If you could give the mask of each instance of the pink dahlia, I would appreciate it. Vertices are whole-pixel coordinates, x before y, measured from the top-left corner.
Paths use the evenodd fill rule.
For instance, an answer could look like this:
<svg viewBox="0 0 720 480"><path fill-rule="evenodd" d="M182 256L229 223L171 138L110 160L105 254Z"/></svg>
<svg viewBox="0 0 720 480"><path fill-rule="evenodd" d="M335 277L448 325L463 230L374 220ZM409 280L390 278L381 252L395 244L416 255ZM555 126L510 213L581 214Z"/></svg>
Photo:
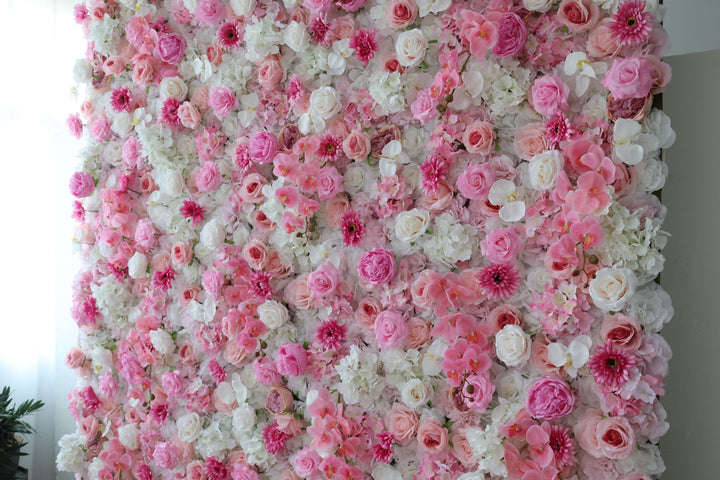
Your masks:
<svg viewBox="0 0 720 480"><path fill-rule="evenodd" d="M367 66L369 62L374 56L374 52L378 50L378 46L375 40L375 34L373 30L363 29L359 29L350 39L349 47L355 50L358 58L363 64Z"/></svg>
<svg viewBox="0 0 720 480"><path fill-rule="evenodd" d="M321 17L316 17L308 26L308 27L312 41L317 44L323 46L329 46L332 38L332 34L329 26Z"/></svg>
<svg viewBox="0 0 720 480"><path fill-rule="evenodd" d="M588 366L596 382L600 385L608 387L613 390L617 390L629 379L631 374L630 369L637 364L636 358L630 353L620 350L615 349L611 340L609 340L603 345L598 345L595 352L590 358L588 362Z"/></svg>
<svg viewBox="0 0 720 480"><path fill-rule="evenodd" d="M131 111L132 97L131 91L125 87L118 87L113 90L111 96L111 100L110 102L112 107L116 112L120 112L124 111L129 112Z"/></svg>
<svg viewBox="0 0 720 480"><path fill-rule="evenodd" d="M274 454L282 453L285 449L286 442L292 436L279 430L276 423L274 421L272 424L268 424L263 428L262 437L267 452Z"/></svg>
<svg viewBox="0 0 720 480"><path fill-rule="evenodd" d="M346 337L348 329L347 325L340 324L334 319L322 322L321 326L316 329L316 339L324 350L337 349L341 346L343 341Z"/></svg>
<svg viewBox="0 0 720 480"><path fill-rule="evenodd" d="M494 299L504 299L513 295L520 284L520 278L518 270L511 264L492 264L485 267L478 273L477 277L480 287L486 295Z"/></svg>
<svg viewBox="0 0 720 480"><path fill-rule="evenodd" d="M180 106L180 102L177 98L169 97L164 102L160 112L160 120L172 128L176 128L181 126L181 121L179 117L178 111Z"/></svg>
<svg viewBox="0 0 720 480"><path fill-rule="evenodd" d="M426 192L433 193L437 192L440 181L444 179L446 174L448 171L448 164L442 156L434 154L427 157L424 162L420 167L420 172L422 176L422 187Z"/></svg>
<svg viewBox="0 0 720 480"><path fill-rule="evenodd" d="M572 464L575 460L574 452L575 450L572 439L570 435L569 429L560 425L548 425L550 430L549 435L549 444L554 453L555 465L561 470L565 467ZM543 428L545 429L545 424L543 424Z"/></svg>
<svg viewBox="0 0 720 480"><path fill-rule="evenodd" d="M172 281L174 280L176 273L172 268L173 267L169 267L165 270L161 271L156 271L153 275L153 287L161 291L165 292L170 289L172 285Z"/></svg>
<svg viewBox="0 0 720 480"><path fill-rule="evenodd" d="M564 113L560 112L557 116L545 124L546 133L546 137L551 146L556 146L561 142L570 139L573 133L573 129L572 125L567 117Z"/></svg>
<svg viewBox="0 0 720 480"><path fill-rule="evenodd" d="M180 212L183 216L183 217L192 219L192 225L195 226L200 222L204 220L206 209L202 206L190 200L185 200L180 208Z"/></svg>
<svg viewBox="0 0 720 480"><path fill-rule="evenodd" d="M365 233L365 228L361 217L357 212L350 210L341 215L341 229L345 245L355 247L359 245Z"/></svg>
<svg viewBox="0 0 720 480"><path fill-rule="evenodd" d="M253 272L250 278L250 288L253 294L257 297L266 300L271 298L273 294L273 291L270 285L270 280L271 278L269 274L263 271Z"/></svg>
<svg viewBox="0 0 720 480"><path fill-rule="evenodd" d="M218 41L221 46L226 49L235 49L239 47L242 39L242 35L240 31L240 27L236 21L231 21L223 24L218 31Z"/></svg>
<svg viewBox="0 0 720 480"><path fill-rule="evenodd" d="M373 455L376 461L378 461L389 464L394 454L392 450L392 445L395 440L395 438L393 434L387 431L382 431L375 436L379 439L379 443L373 446Z"/></svg>
<svg viewBox="0 0 720 480"><path fill-rule="evenodd" d="M230 471L228 467L214 457L208 457L205 461L206 465L205 474L207 476L207 480L230 480Z"/></svg>
<svg viewBox="0 0 720 480"><path fill-rule="evenodd" d="M610 30L617 39L618 45L634 45L642 43L648 36L652 28L650 23L653 18L652 13L644 11L646 5L644 0L629 0L620 4L617 12L613 15L612 20L609 25Z"/></svg>

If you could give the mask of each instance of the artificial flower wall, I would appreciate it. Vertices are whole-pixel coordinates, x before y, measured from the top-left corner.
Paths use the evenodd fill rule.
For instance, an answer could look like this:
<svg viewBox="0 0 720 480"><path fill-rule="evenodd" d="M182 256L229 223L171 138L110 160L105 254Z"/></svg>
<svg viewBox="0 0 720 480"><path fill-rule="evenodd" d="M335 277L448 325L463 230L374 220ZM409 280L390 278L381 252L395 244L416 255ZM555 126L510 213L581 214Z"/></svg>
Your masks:
<svg viewBox="0 0 720 480"><path fill-rule="evenodd" d="M652 193L662 187L668 168L658 155L675 140L668 117L652 105L670 79L661 5L641 0L229 0L88 0L75 6L75 19L89 41L86 55L74 65L81 106L67 121L71 133L79 138L80 166L70 180L78 249L86 263L74 282L72 315L80 330L80 343L66 357L79 379L68 400L78 429L61 439L57 466L84 479L244 480L275 479L649 480L664 470L657 443L668 427L661 403L671 350L658 333L673 313L668 295L654 281L663 266L665 208Z"/></svg>

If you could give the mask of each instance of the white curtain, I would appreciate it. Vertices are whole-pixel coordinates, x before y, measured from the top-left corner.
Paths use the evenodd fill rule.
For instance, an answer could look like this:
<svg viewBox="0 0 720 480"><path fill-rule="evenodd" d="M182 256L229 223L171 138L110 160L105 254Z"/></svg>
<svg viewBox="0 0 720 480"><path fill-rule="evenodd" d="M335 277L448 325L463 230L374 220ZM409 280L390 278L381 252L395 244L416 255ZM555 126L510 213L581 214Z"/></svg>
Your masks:
<svg viewBox="0 0 720 480"><path fill-rule="evenodd" d="M0 187L0 269L2 281L0 285L0 387L10 385L17 403L29 398L42 399L46 405L31 421L38 433L24 450L30 454L20 464L30 469L30 479L56 479L54 462L58 437L74 428L73 423L65 408L67 392L75 384L74 374L64 366L65 353L77 342L77 330L69 315L72 278L79 268L79 260L73 255L71 242L73 225L70 215L72 200L68 192L68 179L77 166L78 160L74 154L75 144L64 125L66 117L78 107L71 94L73 65L76 59L85 53L85 45L80 28L74 22L72 12L76 0L0 0L0 43L2 50L0 73Z"/></svg>

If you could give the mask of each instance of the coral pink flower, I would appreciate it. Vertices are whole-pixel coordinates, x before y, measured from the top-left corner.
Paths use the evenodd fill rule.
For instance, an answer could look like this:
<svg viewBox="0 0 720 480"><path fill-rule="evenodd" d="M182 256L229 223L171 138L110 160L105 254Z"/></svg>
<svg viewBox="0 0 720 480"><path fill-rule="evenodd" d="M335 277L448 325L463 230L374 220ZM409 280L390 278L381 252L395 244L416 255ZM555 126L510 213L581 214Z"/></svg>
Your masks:
<svg viewBox="0 0 720 480"><path fill-rule="evenodd" d="M153 275L153 287L161 291L165 292L170 289L172 285L172 281L174 280L176 273L171 267L167 267L164 271L156 271Z"/></svg>
<svg viewBox="0 0 720 480"><path fill-rule="evenodd" d="M621 350L615 348L611 340L609 340L603 345L598 345L595 352L590 358L587 364L596 382L600 385L605 386L613 390L617 390L630 379L631 374L631 370L637 363L635 356L628 352Z"/></svg>
<svg viewBox="0 0 720 480"><path fill-rule="evenodd" d="M609 204L611 200L610 194L607 191L607 185L603 176L591 170L580 175L577 182L578 189L567 194L565 199L568 205L575 211L580 214L590 214L602 212Z"/></svg>
<svg viewBox="0 0 720 480"><path fill-rule="evenodd" d="M349 47L355 50L358 58L363 64L367 66L369 62L374 56L374 52L378 50L378 44L376 43L374 30L363 29L359 29L350 39Z"/></svg>
<svg viewBox="0 0 720 480"><path fill-rule="evenodd" d="M636 45L642 43L649 35L652 29L651 22L653 18L652 13L644 11L646 6L645 0L629 0L620 4L617 12L613 15L612 20L609 24L610 31L616 36L619 45Z"/></svg>
<svg viewBox="0 0 720 480"><path fill-rule="evenodd" d="M477 276L480 287L487 296L494 299L504 299L513 295L520 284L520 278L518 270L510 264L492 264L485 267L479 272Z"/></svg>
<svg viewBox="0 0 720 480"><path fill-rule="evenodd" d="M357 212L350 210L341 215L341 228L344 245L355 247L359 245L365 233L365 227L361 217Z"/></svg>
<svg viewBox="0 0 720 480"><path fill-rule="evenodd" d="M319 15L308 25L308 30L309 30L312 41L317 44L322 46L326 46L330 44L332 37L329 26Z"/></svg>

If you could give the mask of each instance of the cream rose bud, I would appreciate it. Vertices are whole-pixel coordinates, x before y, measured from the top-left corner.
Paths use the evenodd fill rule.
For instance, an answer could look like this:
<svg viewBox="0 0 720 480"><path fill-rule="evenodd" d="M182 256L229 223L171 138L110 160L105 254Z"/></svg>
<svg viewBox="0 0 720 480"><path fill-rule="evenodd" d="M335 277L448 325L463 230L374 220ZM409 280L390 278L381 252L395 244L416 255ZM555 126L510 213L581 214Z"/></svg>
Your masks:
<svg viewBox="0 0 720 480"><path fill-rule="evenodd" d="M270 330L278 328L287 321L289 316L287 308L276 300L268 300L256 308L260 319Z"/></svg>
<svg viewBox="0 0 720 480"><path fill-rule="evenodd" d="M230 0L230 5L235 14L239 16L247 16L255 10L256 0Z"/></svg>
<svg viewBox="0 0 720 480"><path fill-rule="evenodd" d="M523 0L523 5L527 10L534 11L543 12L547 12L553 4L554 0Z"/></svg>
<svg viewBox="0 0 720 480"><path fill-rule="evenodd" d="M333 88L329 86L324 86L313 91L310 96L310 109L313 113L315 115L324 120L326 120L332 117L340 111L341 103L338 92Z"/></svg>
<svg viewBox="0 0 720 480"><path fill-rule="evenodd" d="M147 271L148 260L145 255L137 251L128 261L128 273L131 278L136 279L142 278L146 275Z"/></svg>
<svg viewBox="0 0 720 480"><path fill-rule="evenodd" d="M531 352L531 347L532 343L529 335L524 332L520 326L511 324L504 326L502 330L496 334L495 339L496 354L501 361L510 367L521 366L529 359Z"/></svg>
<svg viewBox="0 0 720 480"><path fill-rule="evenodd" d="M418 408L426 404L431 398L433 394L432 387L428 384L415 377L404 384L401 389L401 399L409 408Z"/></svg>
<svg viewBox="0 0 720 480"><path fill-rule="evenodd" d="M611 268L600 269L589 283L589 291L594 304L600 309L608 311L620 311L624 307L626 302L633 296L637 283L636 275L630 270L626 268Z"/></svg>
<svg viewBox="0 0 720 480"><path fill-rule="evenodd" d="M138 428L133 424L126 424L120 426L117 428L118 438L121 444L128 448L130 450L136 450L139 446L139 439L138 441L139 433Z"/></svg>
<svg viewBox="0 0 720 480"><path fill-rule="evenodd" d="M153 330L149 334L152 345L159 352L164 355L168 355L174 352L175 347L175 343L170 334L166 331L161 329Z"/></svg>
<svg viewBox="0 0 720 480"><path fill-rule="evenodd" d="M176 423L178 432L178 437L181 441L188 442L192 442L196 440L202 429L203 421L197 413L192 412L177 419Z"/></svg>
<svg viewBox="0 0 720 480"><path fill-rule="evenodd" d="M408 243L417 241L427 230L430 224L430 212L415 208L408 211L403 211L396 216L395 231L396 237L400 240Z"/></svg>
<svg viewBox="0 0 720 480"><path fill-rule="evenodd" d="M173 98L183 101L186 97L188 92L188 88L184 81L183 81L178 77L165 77L160 84L160 95L162 99Z"/></svg>
<svg viewBox="0 0 720 480"><path fill-rule="evenodd" d="M223 244L226 236L225 228L221 222L217 219L212 219L205 224L200 234L200 241L202 245L210 249L216 249Z"/></svg>
<svg viewBox="0 0 720 480"><path fill-rule="evenodd" d="M293 20L285 29L283 33L283 40L285 44L295 52L300 52L305 50L310 41L310 37L305 26Z"/></svg>
<svg viewBox="0 0 720 480"><path fill-rule="evenodd" d="M395 44L395 49L398 60L401 65L406 67L413 66L421 62L424 58L427 46L427 41L420 29L411 29L413 30L403 31L398 37Z"/></svg>
<svg viewBox="0 0 720 480"><path fill-rule="evenodd" d="M559 173L563 169L564 161L563 155L560 151L554 150L548 150L536 155L530 160L528 170L531 186L538 190L548 190L554 187Z"/></svg>

